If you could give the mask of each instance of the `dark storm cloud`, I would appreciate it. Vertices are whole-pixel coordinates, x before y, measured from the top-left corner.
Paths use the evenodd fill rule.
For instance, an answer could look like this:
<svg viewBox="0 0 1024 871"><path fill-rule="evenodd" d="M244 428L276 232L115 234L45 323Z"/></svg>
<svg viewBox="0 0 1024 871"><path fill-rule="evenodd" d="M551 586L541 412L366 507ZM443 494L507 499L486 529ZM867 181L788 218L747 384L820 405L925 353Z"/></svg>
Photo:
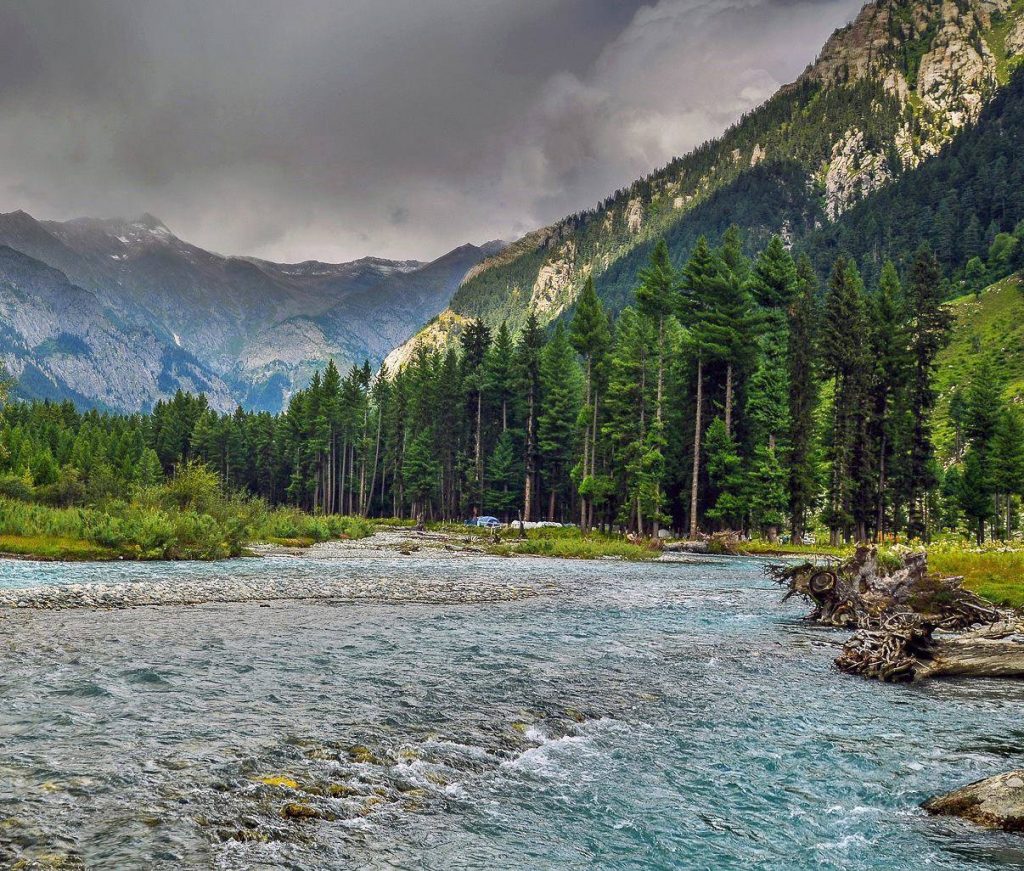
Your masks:
<svg viewBox="0 0 1024 871"><path fill-rule="evenodd" d="M23 208L42 217L156 213L183 237L215 249L285 259L343 259L369 254L432 257L463 241L513 236L597 201L601 196L708 138L802 70L829 32L856 12L856 0L662 0L645 6L636 0L204 0L13 0L0 7L0 209Z"/></svg>

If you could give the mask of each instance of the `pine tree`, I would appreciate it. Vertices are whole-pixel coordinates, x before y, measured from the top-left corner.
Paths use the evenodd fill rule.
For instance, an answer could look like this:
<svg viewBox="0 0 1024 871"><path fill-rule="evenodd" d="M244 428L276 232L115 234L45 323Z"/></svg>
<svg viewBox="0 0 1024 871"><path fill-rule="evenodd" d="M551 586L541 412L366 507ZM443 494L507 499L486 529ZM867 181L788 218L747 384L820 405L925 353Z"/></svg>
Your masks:
<svg viewBox="0 0 1024 871"><path fill-rule="evenodd" d="M705 237L700 236L684 269L682 278L681 321L688 328L687 341L689 349L695 360L696 374L694 428L689 514L689 535L691 539L696 539L699 523L698 502L701 462L701 449L703 410L704 365L708 361L724 353L725 349L716 343L715 338L703 330L702 326L713 304L712 293L712 280L721 268Z"/></svg>
<svg viewBox="0 0 1024 871"><path fill-rule="evenodd" d="M460 338L462 350L462 378L469 389L467 399L467 418L471 421L473 453L473 478L470 490L470 500L474 515L483 498L484 484L483 427L483 401L485 386L485 363L491 340L490 330L480 319L474 319L466 328Z"/></svg>
<svg viewBox="0 0 1024 871"><path fill-rule="evenodd" d="M603 430L610 441L624 492L621 521L636 529L639 534L644 534L645 503L650 495L646 490L648 452L650 448L647 437L652 405L650 349L655 342L650 322L631 308L626 308L619 317L615 339L609 359L609 379L606 404L608 414Z"/></svg>
<svg viewBox="0 0 1024 871"><path fill-rule="evenodd" d="M403 472L408 494L412 501L412 511L415 518L429 515L432 499L436 496L438 480L440 475L440 465L435 456L435 448L431 431L423 430L409 444L405 454Z"/></svg>
<svg viewBox="0 0 1024 871"><path fill-rule="evenodd" d="M964 464L962 502L964 513L978 523L979 543L983 543L985 534L984 526L986 521L994 515L995 477L993 450L1003 411L1002 386L997 367L990 356L986 355L979 360L972 377L967 394L967 426L966 431L970 444ZM983 500L987 503L987 508L980 507ZM974 465L969 467L968 460Z"/></svg>
<svg viewBox="0 0 1024 871"><path fill-rule="evenodd" d="M664 474L665 421L665 380L669 359L670 336L676 331L673 312L678 306L679 278L670 260L667 245L663 239L654 247L649 266L640 272L636 295L639 313L651 322L655 339L655 394L653 404L653 417L647 435L646 458L645 463L647 486L644 499L650 507L648 514L654 518L654 535L662 518L662 481Z"/></svg>
<svg viewBox="0 0 1024 871"><path fill-rule="evenodd" d="M512 409L516 396L516 379L514 345L506 322L503 321L489 350L485 355L483 379L484 394L488 403L492 409L497 409L500 423L500 432L506 432L512 425Z"/></svg>
<svg viewBox="0 0 1024 871"><path fill-rule="evenodd" d="M933 373L938 352L948 344L952 321L948 310L942 307L941 275L934 254L923 248L916 256L910 272L908 288L909 303L915 315L911 330L910 347L913 363L912 373L908 386L908 404L914 423L907 473L909 514L908 535L923 538L927 536L923 513L925 495L938 484L934 472L934 451L929 422L934 409L936 397L933 385Z"/></svg>
<svg viewBox="0 0 1024 871"><path fill-rule="evenodd" d="M829 458L831 466L826 521L830 529L832 546L838 546L842 535L849 535L849 528L853 520L853 494L857 486L855 462L859 438L859 429L864 416L866 395L864 377L866 362L860 338L866 334L865 305L860 277L854 265L841 256L835 263L825 300L825 314L822 332L823 362L826 375L834 380L834 391L831 416L831 440Z"/></svg>
<svg viewBox="0 0 1024 871"><path fill-rule="evenodd" d="M803 256L798 263L795 295L791 310L787 348L787 368L789 391L789 427L785 460L788 480L790 523L793 542L802 541L807 516L818 496L816 452L817 432L815 415L819 399L818 356L819 314L817 300L817 285L811 262Z"/></svg>
<svg viewBox="0 0 1024 871"><path fill-rule="evenodd" d="M577 305L570 329L570 340L575 350L583 358L584 400L578 420L578 430L581 436L582 454L578 475L580 500L580 526L585 532L592 525L593 505L592 492L596 470L597 440L601 399L600 387L605 360L611 341L607 318L595 291L592 279L589 275Z"/></svg>
<svg viewBox="0 0 1024 871"><path fill-rule="evenodd" d="M991 445L991 467L993 471L993 484L995 491L1003 497L1005 523L1004 530L1005 538L1010 539L1014 497L1024 494L1024 422L1018 409L1014 407L1005 407L999 417Z"/></svg>
<svg viewBox="0 0 1024 871"><path fill-rule="evenodd" d="M531 521L536 510L538 462L537 426L541 386L540 377L540 362L543 339L535 312L531 310L516 349L516 370L519 394L525 408L524 479L524 498L523 521Z"/></svg>
<svg viewBox="0 0 1024 871"><path fill-rule="evenodd" d="M541 410L538 416L538 448L549 497L548 520L554 522L558 499L565 485L573 454L576 423L580 407L581 375L562 320L558 321L554 333L542 351L540 367L541 387Z"/></svg>
<svg viewBox="0 0 1024 871"><path fill-rule="evenodd" d="M505 430L499 436L487 464L487 489L486 504L488 510L501 517L506 523L510 520L513 512L520 502L521 492L520 488L523 478L522 464L516 461L519 454L511 431Z"/></svg>
<svg viewBox="0 0 1024 871"><path fill-rule="evenodd" d="M897 271L891 261L886 261L883 267L877 291L869 301L871 382L873 401L871 428L875 457L875 530L878 537L886 532L887 491L890 485L891 460L896 449L898 422L893 418L906 395L905 387L912 361L907 326L907 307Z"/></svg>
<svg viewBox="0 0 1024 871"><path fill-rule="evenodd" d="M975 523L976 539L979 546L985 545L985 523L993 515L992 486L991 475L985 459L978 450L972 447L966 455L963 472L960 481L960 506L965 515Z"/></svg>
<svg viewBox="0 0 1024 871"><path fill-rule="evenodd" d="M785 521L788 504L788 495L786 489L786 472L773 447L759 444L755 451L748 480L748 503L752 527L763 531L773 544L778 538L778 529Z"/></svg>
<svg viewBox="0 0 1024 871"><path fill-rule="evenodd" d="M729 433L722 418L716 417L708 427L705 447L708 476L715 502L706 509L705 514L709 519L719 521L731 528L740 529L743 525L747 507L744 500L745 482L742 472L742 462L735 441Z"/></svg>
<svg viewBox="0 0 1024 871"><path fill-rule="evenodd" d="M718 260L718 267L705 285L704 317L691 328L691 332L701 336L705 347L717 349L710 357L726 364L726 375L724 421L727 431L732 435L733 423L734 378L737 371L748 368L755 355L756 337L762 325L762 318L755 309L752 296L747 288L746 269L731 266L724 255Z"/></svg>

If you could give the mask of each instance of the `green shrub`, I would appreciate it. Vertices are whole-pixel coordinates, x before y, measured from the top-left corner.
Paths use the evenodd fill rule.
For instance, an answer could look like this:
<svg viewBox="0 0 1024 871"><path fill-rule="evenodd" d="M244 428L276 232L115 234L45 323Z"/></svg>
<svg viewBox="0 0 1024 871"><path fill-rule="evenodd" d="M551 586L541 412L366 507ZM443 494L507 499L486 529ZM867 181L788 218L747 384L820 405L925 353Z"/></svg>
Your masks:
<svg viewBox="0 0 1024 871"><path fill-rule="evenodd" d="M0 497L25 501L30 501L35 493L30 475L7 474L0 476Z"/></svg>

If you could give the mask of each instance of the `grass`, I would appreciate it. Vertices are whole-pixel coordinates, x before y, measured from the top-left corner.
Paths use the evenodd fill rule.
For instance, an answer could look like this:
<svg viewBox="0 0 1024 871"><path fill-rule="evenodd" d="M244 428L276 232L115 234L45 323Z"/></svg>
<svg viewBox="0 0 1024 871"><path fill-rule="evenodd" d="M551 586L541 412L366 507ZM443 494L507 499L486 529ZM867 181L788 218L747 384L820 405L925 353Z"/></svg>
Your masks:
<svg viewBox="0 0 1024 871"><path fill-rule="evenodd" d="M45 560L86 561L103 561L124 558L124 552L115 548L106 547L81 539L49 535L0 535L0 554Z"/></svg>
<svg viewBox="0 0 1024 871"><path fill-rule="evenodd" d="M578 528L544 528L527 530L525 539L519 538L517 530L502 530L502 543L488 547L489 552L500 555L533 555L557 558L584 559L612 558L633 561L651 560L659 556L660 551L643 545L630 542L622 537L597 533L583 534Z"/></svg>
<svg viewBox="0 0 1024 871"><path fill-rule="evenodd" d="M929 566L934 571L947 575L964 577L964 586L996 604L1016 608L1024 608L1024 550L991 546L983 548L974 548L941 544L929 549Z"/></svg>
<svg viewBox="0 0 1024 871"><path fill-rule="evenodd" d="M980 548L960 538L945 538L928 546L928 562L930 570L944 576L960 576L964 578L964 586L997 605L1015 608L1024 608L1024 544L994 542ZM835 547L824 545L783 545L755 539L742 544L742 553L753 555L769 555L784 554L844 558L852 555L854 544ZM878 559L884 564L897 566L903 549L881 546Z"/></svg>
<svg viewBox="0 0 1024 871"><path fill-rule="evenodd" d="M753 539L739 543L739 551L744 555L804 555L808 557L821 556L829 556L839 558L845 558L853 552L853 545L835 547L825 544L794 544L772 543L766 540L758 539Z"/></svg>

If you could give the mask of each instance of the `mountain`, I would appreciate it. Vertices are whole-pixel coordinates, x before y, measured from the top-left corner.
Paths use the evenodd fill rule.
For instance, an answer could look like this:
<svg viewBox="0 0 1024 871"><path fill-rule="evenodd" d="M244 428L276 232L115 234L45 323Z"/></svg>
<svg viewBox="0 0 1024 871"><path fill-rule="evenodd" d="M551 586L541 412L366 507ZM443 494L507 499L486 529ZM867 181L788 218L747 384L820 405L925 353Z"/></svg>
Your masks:
<svg viewBox="0 0 1024 871"><path fill-rule="evenodd" d="M280 264L252 258L222 256L179 239L161 222L149 214L132 221L84 218L65 222L38 221L23 211L0 215L0 244L27 257L13 276L0 267L1 290L26 293L35 319L31 330L14 314L0 318L0 328L12 337L2 357L15 374L37 369L81 401L127 410L144 408L176 389L207 383L214 403L228 408L237 402L256 408L279 410L289 394L332 358L342 367L368 359L374 364L447 304L466 272L503 245L463 246L431 263L366 258L349 263ZM168 358L190 360L194 377L179 379L167 373L149 383L123 366L107 372L111 383L103 389L84 373L85 360L98 364L143 335ZM82 336L73 367L67 354L36 359L37 333L75 335L53 294L34 300L30 288L54 288L62 283L76 292L93 318L91 332ZM138 364L154 372L154 360ZM21 391L36 395L26 380ZM34 269L38 273L31 281L25 276Z"/></svg>
<svg viewBox="0 0 1024 871"><path fill-rule="evenodd" d="M59 400L69 399L81 405L113 409L134 409L149 406L154 398L182 389L205 393L216 407L230 407L231 397L225 382L192 355L143 327L131 327L117 320L92 292L72 284L62 272L5 245L0 245L0 346L7 369L18 377L17 396Z"/></svg>
<svg viewBox="0 0 1024 871"><path fill-rule="evenodd" d="M393 364L407 358L418 344L445 344L471 319L479 317L493 327L505 320L518 329L531 308L545 324L570 309L585 280L592 275L600 296L613 308L622 308L630 299L636 276L657 238L666 237L674 260L681 264L701 233L715 239L732 223L740 225L753 251L777 233L793 245L840 222L858 203L933 160L960 133L971 128L1010 78L1024 53L1024 4L1019 0L948 0L940 3L917 0L876 0L867 4L851 24L833 34L816 59L798 79L734 125L725 134L611 196L595 210L574 215L522 238L472 271L457 291L448 309L389 358Z"/></svg>

